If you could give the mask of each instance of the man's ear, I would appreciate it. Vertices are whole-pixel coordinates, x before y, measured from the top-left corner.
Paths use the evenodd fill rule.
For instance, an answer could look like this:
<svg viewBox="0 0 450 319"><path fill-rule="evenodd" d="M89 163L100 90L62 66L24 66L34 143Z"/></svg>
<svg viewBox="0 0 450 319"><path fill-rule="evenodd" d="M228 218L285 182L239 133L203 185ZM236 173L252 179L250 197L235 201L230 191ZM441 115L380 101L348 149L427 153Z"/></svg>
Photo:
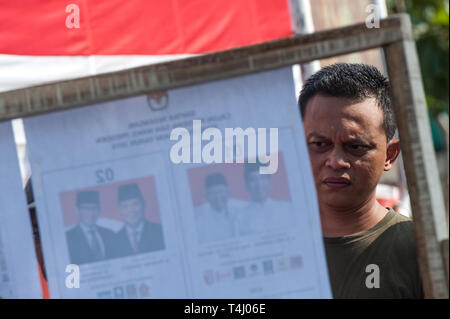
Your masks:
<svg viewBox="0 0 450 319"><path fill-rule="evenodd" d="M400 153L400 143L399 139L392 139L392 140L388 142L386 154L386 158L384 166L384 171L389 171L392 167L393 164Z"/></svg>

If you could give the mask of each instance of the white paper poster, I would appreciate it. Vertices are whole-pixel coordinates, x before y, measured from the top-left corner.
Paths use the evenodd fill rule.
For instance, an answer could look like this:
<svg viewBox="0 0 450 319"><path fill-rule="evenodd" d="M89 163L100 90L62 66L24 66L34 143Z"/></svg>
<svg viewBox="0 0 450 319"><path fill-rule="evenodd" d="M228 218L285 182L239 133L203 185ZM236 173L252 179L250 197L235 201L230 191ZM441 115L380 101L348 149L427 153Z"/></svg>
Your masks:
<svg viewBox="0 0 450 319"><path fill-rule="evenodd" d="M327 298L331 296L315 192L299 113L297 109L291 68L278 70L129 98L47 115L29 118L24 121L51 297L82 298ZM226 132L249 133L245 139L231 138ZM79 278L76 271L65 271L68 264L79 265ZM262 153L276 155L269 163L262 157ZM273 170L274 174L259 174L264 168Z"/></svg>
<svg viewBox="0 0 450 319"><path fill-rule="evenodd" d="M15 143L10 122L2 122L0 125L0 298L42 298L38 267L32 234L32 229L24 191L22 185Z"/></svg>

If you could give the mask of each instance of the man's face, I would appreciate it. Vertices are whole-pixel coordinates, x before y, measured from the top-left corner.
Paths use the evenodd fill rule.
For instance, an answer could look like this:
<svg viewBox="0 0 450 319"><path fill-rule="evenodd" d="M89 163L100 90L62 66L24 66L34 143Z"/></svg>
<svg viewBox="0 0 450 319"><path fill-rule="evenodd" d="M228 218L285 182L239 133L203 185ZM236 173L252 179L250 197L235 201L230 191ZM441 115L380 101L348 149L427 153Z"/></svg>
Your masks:
<svg viewBox="0 0 450 319"><path fill-rule="evenodd" d="M256 202L263 202L269 197L269 193L271 185L271 179L270 174L260 174L258 170L250 173L247 177L247 189L249 190L252 200Z"/></svg>
<svg viewBox="0 0 450 319"><path fill-rule="evenodd" d="M350 209L358 207L374 198L376 186L384 170L389 170L392 164L387 158L388 145L385 132L382 126L383 120L383 112L376 104L376 100L371 98L360 102L356 102L348 99L316 95L308 103L303 123L320 206L325 206L337 209ZM398 140L395 140L394 144L398 147Z"/></svg>
<svg viewBox="0 0 450 319"><path fill-rule="evenodd" d="M80 219L81 222L86 225L89 226L95 225L96 222L99 215L99 207L97 204L93 204L83 203L85 204L81 204L78 208L78 211Z"/></svg>
<svg viewBox="0 0 450 319"><path fill-rule="evenodd" d="M140 222L144 215L144 201L139 198L134 198L132 199L124 200L119 203L119 213L125 222L130 225L133 226L137 225Z"/></svg>
<svg viewBox="0 0 450 319"><path fill-rule="evenodd" d="M229 192L228 187L229 186L220 184L221 185L215 185L209 186L206 190L206 199L215 210L220 212L226 209L228 200L229 198Z"/></svg>

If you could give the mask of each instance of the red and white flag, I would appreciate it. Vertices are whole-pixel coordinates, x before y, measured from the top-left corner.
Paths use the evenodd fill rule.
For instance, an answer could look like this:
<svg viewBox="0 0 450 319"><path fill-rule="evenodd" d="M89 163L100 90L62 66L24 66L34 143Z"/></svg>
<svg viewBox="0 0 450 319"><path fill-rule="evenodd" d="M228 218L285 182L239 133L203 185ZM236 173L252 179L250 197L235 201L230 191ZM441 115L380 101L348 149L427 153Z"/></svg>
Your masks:
<svg viewBox="0 0 450 319"><path fill-rule="evenodd" d="M200 54L263 42L292 35L288 0L102 0L0 0L0 92L43 83L113 71L171 60L196 54Z"/></svg>

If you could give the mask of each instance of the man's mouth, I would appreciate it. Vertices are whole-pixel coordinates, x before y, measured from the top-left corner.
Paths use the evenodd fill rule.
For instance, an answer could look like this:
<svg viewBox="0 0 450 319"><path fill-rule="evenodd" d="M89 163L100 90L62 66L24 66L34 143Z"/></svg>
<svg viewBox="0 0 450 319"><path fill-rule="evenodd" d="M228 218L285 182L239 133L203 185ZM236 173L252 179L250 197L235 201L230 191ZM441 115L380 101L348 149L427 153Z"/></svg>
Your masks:
<svg viewBox="0 0 450 319"><path fill-rule="evenodd" d="M329 177L324 179L323 183L332 188L343 188L348 186L351 184L349 179L345 178L344 178Z"/></svg>

